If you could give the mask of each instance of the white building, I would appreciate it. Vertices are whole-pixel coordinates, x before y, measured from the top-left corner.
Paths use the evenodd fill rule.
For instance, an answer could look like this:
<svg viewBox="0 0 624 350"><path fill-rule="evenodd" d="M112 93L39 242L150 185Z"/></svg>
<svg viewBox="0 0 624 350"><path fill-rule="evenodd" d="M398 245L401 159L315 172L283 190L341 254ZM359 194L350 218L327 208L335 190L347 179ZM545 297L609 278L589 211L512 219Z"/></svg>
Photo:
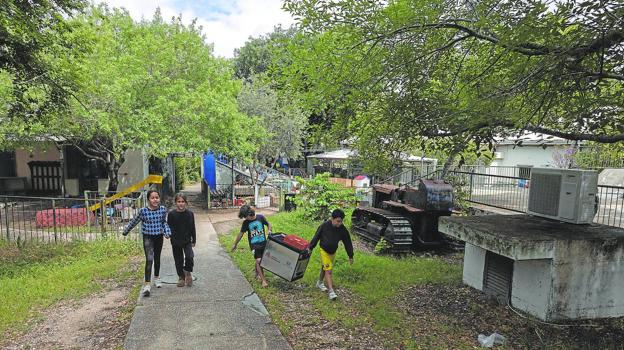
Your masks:
<svg viewBox="0 0 624 350"><path fill-rule="evenodd" d="M495 146L494 156L491 165L502 167L506 166L515 167L562 167L566 152L572 148L577 146L576 142L561 138L540 134L528 133L523 136L503 139L497 142Z"/></svg>

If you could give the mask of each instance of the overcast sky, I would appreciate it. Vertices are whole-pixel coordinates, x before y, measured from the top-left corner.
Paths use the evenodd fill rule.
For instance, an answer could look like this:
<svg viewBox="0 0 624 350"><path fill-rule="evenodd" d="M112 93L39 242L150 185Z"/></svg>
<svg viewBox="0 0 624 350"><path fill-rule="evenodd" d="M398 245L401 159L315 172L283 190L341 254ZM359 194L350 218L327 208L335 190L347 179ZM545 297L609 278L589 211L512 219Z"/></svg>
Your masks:
<svg viewBox="0 0 624 350"><path fill-rule="evenodd" d="M235 48L241 47L250 36L254 37L271 32L276 25L280 24L284 27L290 26L294 21L290 14L281 9L282 0L134 0L130 1L124 0L98 0L115 7L125 7L135 20L151 18L156 8L160 7L163 17L167 19L182 14L183 23L188 23L194 18L198 18L198 24L202 25L208 41L214 44L214 51L217 56L228 57L233 57L233 52Z"/></svg>

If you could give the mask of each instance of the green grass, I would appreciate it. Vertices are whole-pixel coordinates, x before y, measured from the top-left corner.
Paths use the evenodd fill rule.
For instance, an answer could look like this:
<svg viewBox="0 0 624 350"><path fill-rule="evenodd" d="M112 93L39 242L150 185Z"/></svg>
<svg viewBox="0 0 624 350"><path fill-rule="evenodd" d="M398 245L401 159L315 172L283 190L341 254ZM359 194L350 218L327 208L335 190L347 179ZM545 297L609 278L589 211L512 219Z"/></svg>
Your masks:
<svg viewBox="0 0 624 350"><path fill-rule="evenodd" d="M21 331L26 325L28 320L39 315L44 308L60 300L84 296L102 288L99 282L106 279L122 279L134 275L134 271L123 268L128 266L130 257L140 254L139 246L136 241L124 240L103 239L92 242L78 242L66 244L28 245L21 247L0 240L0 294L2 298L0 305L0 334L4 334L8 331Z"/></svg>
<svg viewBox="0 0 624 350"><path fill-rule="evenodd" d="M306 273L301 282L309 287L301 294L313 298L313 305L325 319L338 322L345 327L352 328L362 324L372 324L376 333L384 335L384 342L390 347L408 341L411 337L409 322L400 310L400 306L395 305L391 300L408 286L431 283L455 283L461 279L461 266L450 264L438 258L413 256L398 258L376 255L368 252L356 251L353 265L349 265L345 249L341 246L337 252L334 273L335 284L339 288L346 288L356 296L355 305L349 305L339 302L330 302L325 295L316 292L314 285L320 268L319 248L314 250ZM288 283L274 280L269 289L262 289L257 282L253 280L253 258L249 250L240 248L230 255L268 305L275 319L281 319L279 301L274 302L276 290L287 287ZM276 232L295 234L310 241L320 222L307 222L296 213L280 213L268 218ZM232 244L236 231L219 237L222 245L228 249ZM350 227L350 213L346 214L345 226ZM278 324L284 333L288 334L288 327ZM246 242L241 242L238 247L246 247Z"/></svg>

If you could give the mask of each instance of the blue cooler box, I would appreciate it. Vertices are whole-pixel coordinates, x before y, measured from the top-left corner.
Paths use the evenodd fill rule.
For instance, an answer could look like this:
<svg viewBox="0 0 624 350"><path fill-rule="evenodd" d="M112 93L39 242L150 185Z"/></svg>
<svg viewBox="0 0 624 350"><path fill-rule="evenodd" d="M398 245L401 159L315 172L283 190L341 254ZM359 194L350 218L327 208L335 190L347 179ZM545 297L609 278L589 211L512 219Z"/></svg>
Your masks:
<svg viewBox="0 0 624 350"><path fill-rule="evenodd" d="M260 265L263 268L288 281L294 281L303 277L309 261L310 256L306 251L290 245L284 241L284 234L268 235L267 244L264 251Z"/></svg>

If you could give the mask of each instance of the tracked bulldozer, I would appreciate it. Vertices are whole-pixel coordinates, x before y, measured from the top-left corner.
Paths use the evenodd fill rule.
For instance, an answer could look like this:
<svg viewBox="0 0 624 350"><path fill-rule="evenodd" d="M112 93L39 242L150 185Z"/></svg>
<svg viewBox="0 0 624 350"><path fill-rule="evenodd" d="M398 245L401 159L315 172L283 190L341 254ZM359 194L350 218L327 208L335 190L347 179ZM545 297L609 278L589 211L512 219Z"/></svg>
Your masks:
<svg viewBox="0 0 624 350"><path fill-rule="evenodd" d="M453 189L450 184L442 180L434 180L420 179L413 185L398 186L386 184L374 185L372 207L360 207L353 212L352 221L352 231L366 241L376 245L383 239L386 243L383 250L389 253L401 253L436 248L446 245L447 241L438 231L438 220L440 216L450 216L453 209Z"/></svg>

